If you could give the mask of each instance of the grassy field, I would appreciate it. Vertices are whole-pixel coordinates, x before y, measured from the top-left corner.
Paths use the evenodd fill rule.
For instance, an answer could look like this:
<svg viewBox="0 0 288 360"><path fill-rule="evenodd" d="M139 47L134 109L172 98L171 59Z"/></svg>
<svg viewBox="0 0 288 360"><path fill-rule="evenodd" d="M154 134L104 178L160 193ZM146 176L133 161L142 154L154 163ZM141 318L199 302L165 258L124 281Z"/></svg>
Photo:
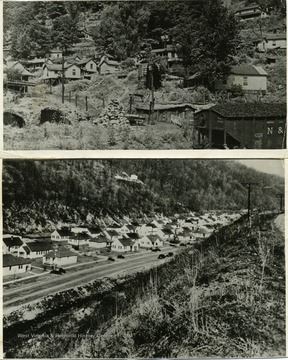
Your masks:
<svg viewBox="0 0 288 360"><path fill-rule="evenodd" d="M191 149L193 144L190 134L186 134L174 124L168 123L159 123L152 125L129 127L107 128L94 124L89 121L83 121L72 125L49 123L41 125L28 125L22 128L18 128L10 126L4 126L4 142L6 150L79 150L124 149Z"/></svg>

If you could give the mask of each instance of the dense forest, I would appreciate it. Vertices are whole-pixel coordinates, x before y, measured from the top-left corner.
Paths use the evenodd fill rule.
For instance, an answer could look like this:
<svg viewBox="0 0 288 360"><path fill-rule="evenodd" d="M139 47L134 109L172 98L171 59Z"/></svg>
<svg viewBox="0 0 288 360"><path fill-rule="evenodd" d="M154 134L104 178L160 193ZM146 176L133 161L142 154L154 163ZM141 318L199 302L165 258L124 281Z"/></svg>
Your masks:
<svg viewBox="0 0 288 360"><path fill-rule="evenodd" d="M3 193L4 229L17 229L23 231L28 226L30 230L34 228L48 229L51 224L88 222L97 223L100 218L107 216L120 220L125 215L132 217L139 217L156 213L170 215L192 211L215 210L239 210L247 207L247 189L242 183L249 181L257 183L253 188L251 199L253 208L269 209L279 209L277 194L283 191L284 182L282 178L257 172L234 161L214 160L171 160L165 159L115 160L15 161L5 161L3 167ZM139 182L124 180L118 180L114 177L123 172L130 176L134 174L138 176Z"/></svg>

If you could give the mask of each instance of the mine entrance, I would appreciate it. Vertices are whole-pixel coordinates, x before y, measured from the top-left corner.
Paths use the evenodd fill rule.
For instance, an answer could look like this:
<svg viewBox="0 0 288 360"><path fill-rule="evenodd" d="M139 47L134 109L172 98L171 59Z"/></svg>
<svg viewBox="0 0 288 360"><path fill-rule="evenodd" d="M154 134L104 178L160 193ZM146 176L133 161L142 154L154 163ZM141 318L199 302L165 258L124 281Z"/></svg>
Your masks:
<svg viewBox="0 0 288 360"><path fill-rule="evenodd" d="M4 125L9 125L14 127L18 127L22 128L25 124L25 122L23 118L16 114L7 111L3 113L4 121Z"/></svg>

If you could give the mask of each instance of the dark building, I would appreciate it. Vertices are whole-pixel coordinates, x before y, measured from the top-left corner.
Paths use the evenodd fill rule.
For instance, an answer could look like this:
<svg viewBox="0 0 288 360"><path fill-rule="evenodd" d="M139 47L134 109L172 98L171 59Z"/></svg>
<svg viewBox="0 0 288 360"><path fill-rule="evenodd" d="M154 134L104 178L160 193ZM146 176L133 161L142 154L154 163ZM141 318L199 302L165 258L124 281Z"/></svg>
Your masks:
<svg viewBox="0 0 288 360"><path fill-rule="evenodd" d="M286 104L248 103L227 103L214 106L209 109L202 110L195 114L195 127L198 131L198 141L199 145L211 148L239 148L262 149L279 149L286 148Z"/></svg>

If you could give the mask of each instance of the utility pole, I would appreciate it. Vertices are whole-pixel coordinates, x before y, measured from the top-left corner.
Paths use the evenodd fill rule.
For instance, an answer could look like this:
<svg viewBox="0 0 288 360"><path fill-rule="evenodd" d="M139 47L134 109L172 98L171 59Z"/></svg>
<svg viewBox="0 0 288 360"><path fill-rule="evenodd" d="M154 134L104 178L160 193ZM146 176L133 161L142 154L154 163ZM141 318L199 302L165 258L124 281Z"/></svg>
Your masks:
<svg viewBox="0 0 288 360"><path fill-rule="evenodd" d="M62 49L62 78L61 76L62 84L62 103L64 103L64 99L65 85L65 72L64 65L65 61L64 56L64 49Z"/></svg>
<svg viewBox="0 0 288 360"><path fill-rule="evenodd" d="M277 193L277 197L279 197L280 203L280 208L279 206L280 210L280 213L284 212L283 211L284 199L284 195L283 193L279 193L278 195Z"/></svg>
<svg viewBox="0 0 288 360"><path fill-rule="evenodd" d="M247 182L245 183L240 183L243 185L247 187L248 189L248 204L247 209L248 221L250 220L251 210L251 190L252 186L258 184L256 183L251 182Z"/></svg>

